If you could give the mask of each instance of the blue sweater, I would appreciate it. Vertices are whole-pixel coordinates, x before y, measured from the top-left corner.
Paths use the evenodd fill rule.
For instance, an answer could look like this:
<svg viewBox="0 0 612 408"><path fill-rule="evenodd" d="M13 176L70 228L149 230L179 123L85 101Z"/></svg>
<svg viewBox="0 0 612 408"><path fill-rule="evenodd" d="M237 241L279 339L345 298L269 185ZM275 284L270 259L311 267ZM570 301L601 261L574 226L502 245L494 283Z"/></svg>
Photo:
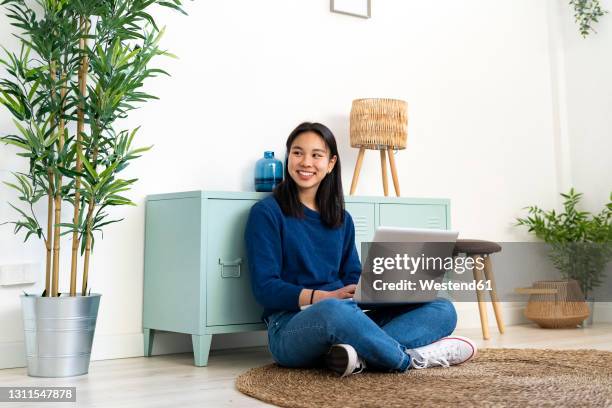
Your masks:
<svg viewBox="0 0 612 408"><path fill-rule="evenodd" d="M263 318L277 311L299 311L299 293L304 289L336 290L346 285L357 283L361 272L361 266L356 249L354 225L351 217L346 210L343 224L335 229L327 227L321 220L319 213L303 206L305 218L301 219L284 215L276 200L272 195L255 204L251 209L246 228L245 237L252 288L256 299L264 308Z"/></svg>

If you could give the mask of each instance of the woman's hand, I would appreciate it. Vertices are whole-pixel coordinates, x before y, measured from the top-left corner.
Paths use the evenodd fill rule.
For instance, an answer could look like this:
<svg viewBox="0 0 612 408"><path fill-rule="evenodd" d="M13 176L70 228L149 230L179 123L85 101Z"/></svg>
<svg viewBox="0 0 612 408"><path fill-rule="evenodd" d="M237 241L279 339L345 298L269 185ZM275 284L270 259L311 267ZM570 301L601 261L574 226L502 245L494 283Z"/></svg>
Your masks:
<svg viewBox="0 0 612 408"><path fill-rule="evenodd" d="M353 298L356 288L356 284L352 284L343 287L334 291L327 291L317 290L315 293L313 303L329 298L335 298L342 299Z"/></svg>
<svg viewBox="0 0 612 408"><path fill-rule="evenodd" d="M351 284L339 289L332 291L319 290L315 290L314 295L312 298L312 304L330 298L344 299L353 298L356 288L356 284ZM312 291L311 289L302 289L299 296L299 305L302 306L309 305L311 297Z"/></svg>

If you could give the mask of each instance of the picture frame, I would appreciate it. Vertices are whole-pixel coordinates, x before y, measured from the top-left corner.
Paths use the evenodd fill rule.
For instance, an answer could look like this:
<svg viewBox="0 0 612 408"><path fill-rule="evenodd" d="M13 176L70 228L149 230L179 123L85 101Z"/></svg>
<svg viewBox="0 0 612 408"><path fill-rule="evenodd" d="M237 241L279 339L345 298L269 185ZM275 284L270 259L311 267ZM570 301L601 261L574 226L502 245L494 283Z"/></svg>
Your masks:
<svg viewBox="0 0 612 408"><path fill-rule="evenodd" d="M330 0L330 11L351 16L367 19L371 18L371 0Z"/></svg>

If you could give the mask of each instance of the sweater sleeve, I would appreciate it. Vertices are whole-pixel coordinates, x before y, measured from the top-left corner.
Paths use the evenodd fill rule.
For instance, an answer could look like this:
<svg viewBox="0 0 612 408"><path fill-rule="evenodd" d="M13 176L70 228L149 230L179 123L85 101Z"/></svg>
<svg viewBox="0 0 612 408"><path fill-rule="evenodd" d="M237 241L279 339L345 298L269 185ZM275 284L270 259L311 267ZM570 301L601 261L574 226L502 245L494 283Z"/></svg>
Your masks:
<svg viewBox="0 0 612 408"><path fill-rule="evenodd" d="M348 212L345 212L346 221L345 222L345 229L343 250L342 261L340 269L340 275L344 285L355 284L358 282L362 270L355 242L355 233L354 224L352 218Z"/></svg>
<svg viewBox="0 0 612 408"><path fill-rule="evenodd" d="M270 210L263 205L256 204L251 208L245 231L245 238L252 288L255 298L264 308L271 309L293 311L299 310L299 295L303 287L282 280L281 275L283 262L280 224L278 219L274 217Z"/></svg>

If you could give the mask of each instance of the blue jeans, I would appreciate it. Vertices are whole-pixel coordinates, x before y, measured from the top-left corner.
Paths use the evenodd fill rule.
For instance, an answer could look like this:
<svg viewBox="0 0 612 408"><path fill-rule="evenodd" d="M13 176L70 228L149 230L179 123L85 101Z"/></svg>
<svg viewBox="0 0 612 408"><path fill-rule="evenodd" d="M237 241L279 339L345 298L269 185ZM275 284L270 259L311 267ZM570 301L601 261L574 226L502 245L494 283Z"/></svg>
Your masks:
<svg viewBox="0 0 612 408"><path fill-rule="evenodd" d="M276 362L285 367L318 367L323 365L325 356L331 345L341 343L352 345L368 367L382 371L405 371L410 365L410 357L404 350L426 345L451 334L456 327L457 317L453 304L445 299L439 298L431 302L380 308L366 312L362 311L355 302L335 299L328 299L318 302L302 311L296 312L281 311L267 317L269 348Z"/></svg>

